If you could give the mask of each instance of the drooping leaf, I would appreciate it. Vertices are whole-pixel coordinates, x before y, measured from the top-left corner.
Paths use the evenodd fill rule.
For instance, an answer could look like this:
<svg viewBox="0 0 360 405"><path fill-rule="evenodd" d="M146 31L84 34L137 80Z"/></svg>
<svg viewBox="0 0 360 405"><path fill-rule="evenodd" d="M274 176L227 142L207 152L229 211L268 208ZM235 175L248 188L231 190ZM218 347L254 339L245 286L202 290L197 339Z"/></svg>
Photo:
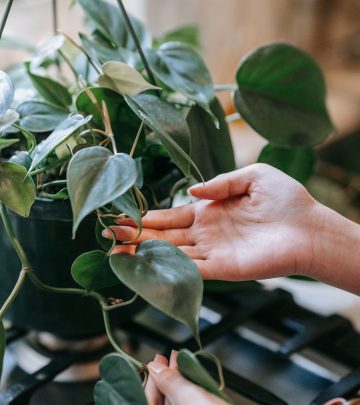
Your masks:
<svg viewBox="0 0 360 405"><path fill-rule="evenodd" d="M80 114L76 114L71 116L60 124L59 126L55 128L51 135L38 145L38 147L34 156L30 171L41 163L49 154L55 150L55 148L65 141L68 138L78 129L90 121L92 117L90 116L84 117Z"/></svg>
<svg viewBox="0 0 360 405"><path fill-rule="evenodd" d="M53 130L63 121L68 117L69 113L67 109L60 108L45 102L39 101L26 101L17 106L17 111L20 115L20 126L21 126L29 131L37 133L48 132Z"/></svg>
<svg viewBox="0 0 360 405"><path fill-rule="evenodd" d="M68 183L68 190L73 212L73 235L75 235L76 230L81 221L89 214L98 208L104 206L123 194L135 183L137 177L136 162L128 155L120 153L115 155L105 148L100 146L95 146L84 149L75 154L69 164L67 175Z"/></svg>
<svg viewBox="0 0 360 405"><path fill-rule="evenodd" d="M214 99L210 105L214 115L216 116L219 122L219 128L216 127L213 121L205 111L196 105L191 108L187 117L187 121L191 132L191 157L201 172L205 179L208 180L220 174L235 170L235 159L228 126L225 120L224 112L218 99ZM199 177L194 171L193 174L200 181Z"/></svg>
<svg viewBox="0 0 360 405"><path fill-rule="evenodd" d="M0 380L1 378L3 365L3 361L5 349L6 341L6 335L4 326L2 320L0 320Z"/></svg>
<svg viewBox="0 0 360 405"><path fill-rule="evenodd" d="M16 111L12 109L8 109L0 119L0 133L4 131L9 128L9 127L19 119L19 115Z"/></svg>
<svg viewBox="0 0 360 405"><path fill-rule="evenodd" d="M10 106L12 102L14 95L14 87L12 81L9 76L9 75L4 72L0 70L0 117L1 119Z"/></svg>
<svg viewBox="0 0 360 405"><path fill-rule="evenodd" d="M149 95L139 95L132 98L125 97L125 99L134 112L158 135L167 151L174 162L187 177L190 173L190 163L198 173L197 166L192 160L189 155L190 151L190 132L186 121L181 112L169 104L155 96ZM201 177L201 173L197 174Z"/></svg>
<svg viewBox="0 0 360 405"><path fill-rule="evenodd" d="M133 144L140 125L141 121L129 107L122 96L109 89L98 87L90 87L89 89L98 102L99 106L101 106L103 101L106 103L112 128L116 142L117 148L120 152L129 153ZM103 121L96 107L90 99L85 90L78 95L76 102L76 107L78 111L85 115L93 115L92 122L95 128L101 129L105 130ZM142 134L137 145L134 156L141 155L146 145L144 133Z"/></svg>
<svg viewBox="0 0 360 405"><path fill-rule="evenodd" d="M99 76L98 82L100 86L112 89L122 95L133 96L147 90L156 89L160 89L147 82L140 73L125 63L116 61L111 61L106 63L102 66L103 74Z"/></svg>
<svg viewBox="0 0 360 405"><path fill-rule="evenodd" d="M47 101L54 105L67 108L72 102L72 98L69 92L66 87L50 78L33 73L30 69L30 62L26 62L25 65L27 73L31 80L33 85L41 96Z"/></svg>
<svg viewBox="0 0 360 405"><path fill-rule="evenodd" d="M109 257L104 251L93 251L82 254L72 264L71 272L72 276L77 283L89 291L94 291L120 284L119 281L112 271L109 264Z"/></svg>
<svg viewBox="0 0 360 405"><path fill-rule="evenodd" d="M223 392L219 388L219 384L212 378L193 353L186 349L182 349L179 353L177 358L177 362L178 368L181 374L189 380L215 395L221 398L227 402L233 404L232 400Z"/></svg>
<svg viewBox="0 0 360 405"><path fill-rule="evenodd" d="M132 190L130 189L124 194L120 196L116 199L112 201L112 203L116 209L125 214L136 222L140 234L142 228L142 224L140 212L134 197Z"/></svg>
<svg viewBox="0 0 360 405"><path fill-rule="evenodd" d="M29 153L33 153L31 152L35 149L37 142L35 137L31 132L24 128L19 125L14 125L17 130L20 131L21 135L25 138L27 146L26 148Z"/></svg>
<svg viewBox="0 0 360 405"><path fill-rule="evenodd" d="M20 151L15 154L9 159L9 162L15 163L26 168L27 171L31 166L32 161L31 157L29 153L25 151Z"/></svg>
<svg viewBox="0 0 360 405"><path fill-rule="evenodd" d="M325 106L326 87L323 75L319 66L309 55L293 46L280 43L265 46L258 48L247 56L241 63L237 72L236 78L239 89L235 92L235 104L243 119L261 135L272 143L281 146L309 146L321 143L334 129Z"/></svg>
<svg viewBox="0 0 360 405"><path fill-rule="evenodd" d="M272 144L268 144L263 149L258 159L258 162L269 164L281 170L302 183L306 183L313 173L316 158L315 153L311 148L283 148Z"/></svg>
<svg viewBox="0 0 360 405"><path fill-rule="evenodd" d="M94 393L95 405L147 405L148 403L138 374L134 369L132 365L119 354L109 354L102 359L100 363L100 376L103 379L96 383Z"/></svg>
<svg viewBox="0 0 360 405"><path fill-rule="evenodd" d="M202 300L203 284L199 271L194 262L178 248L164 241L158 240L147 240L138 246L135 255L119 254L112 255L110 259L111 268L120 280L129 288L135 292L152 305L177 320L187 325L199 343L198 318Z"/></svg>
<svg viewBox="0 0 360 405"><path fill-rule="evenodd" d="M158 50L150 49L146 50L146 56L154 73L161 81L174 90L184 95L202 107L212 116L212 112L209 105L215 96L211 76L202 58L194 49L187 45L179 42L170 42L160 46Z"/></svg>
<svg viewBox="0 0 360 405"><path fill-rule="evenodd" d="M18 140L20 139L1 139L0 137L0 151L20 141Z"/></svg>
<svg viewBox="0 0 360 405"><path fill-rule="evenodd" d="M34 183L31 177L27 176L27 172L25 168L15 163L5 162L0 165L0 201L16 213L24 217L28 217L30 212L31 207L35 200L36 196L36 192Z"/></svg>
<svg viewBox="0 0 360 405"><path fill-rule="evenodd" d="M112 4L103 0L98 0L95 2L92 0L79 0L80 4L89 18L95 22L98 27L111 41L115 47L121 47L136 50L136 48L132 38L129 34L123 17L117 4ZM151 37L149 33L145 28L141 22L134 17L130 16L131 21L142 47L146 48L151 46Z"/></svg>
<svg viewBox="0 0 360 405"><path fill-rule="evenodd" d="M31 68L36 68L40 66L44 61L50 57L53 57L56 52L60 50L63 46L66 38L62 35L55 35L44 42L38 49L33 56L31 60Z"/></svg>

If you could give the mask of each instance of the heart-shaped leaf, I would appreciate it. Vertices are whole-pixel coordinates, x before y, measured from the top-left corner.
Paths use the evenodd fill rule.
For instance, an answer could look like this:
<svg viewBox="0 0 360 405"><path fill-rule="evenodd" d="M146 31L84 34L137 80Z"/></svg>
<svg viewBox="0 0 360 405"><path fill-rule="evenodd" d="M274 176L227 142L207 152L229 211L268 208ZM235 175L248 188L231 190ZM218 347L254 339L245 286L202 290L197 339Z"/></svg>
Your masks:
<svg viewBox="0 0 360 405"><path fill-rule="evenodd" d="M25 168L15 163L5 162L0 165L0 201L6 205L9 208L18 214L24 217L29 217L31 207L35 200L36 196L36 192L34 183L31 177L27 176L27 172Z"/></svg>
<svg viewBox="0 0 360 405"><path fill-rule="evenodd" d="M66 87L59 83L47 77L41 76L34 73L30 70L30 62L26 62L25 65L27 73L30 78L33 85L41 96L47 101L53 104L61 107L65 107L69 106L72 102L72 98L69 92Z"/></svg>
<svg viewBox="0 0 360 405"><path fill-rule="evenodd" d="M152 305L177 320L187 325L199 343L199 335L198 320L202 299L203 283L198 269L193 261L179 249L167 242L159 240L147 240L138 246L135 255L120 254L112 255L110 259L111 268L120 280L129 288L135 292Z"/></svg>
<svg viewBox="0 0 360 405"><path fill-rule="evenodd" d="M116 209L125 214L136 222L140 234L142 228L142 224L140 212L134 197L132 190L128 190L126 193L120 196L116 199L112 201L112 203Z"/></svg>
<svg viewBox="0 0 360 405"><path fill-rule="evenodd" d="M9 109L8 109L0 119L0 133L6 130L7 129L14 123L19 119L19 115L15 110Z"/></svg>
<svg viewBox="0 0 360 405"><path fill-rule="evenodd" d="M75 154L69 164L67 175L69 195L72 207L73 215L73 235L75 235L76 230L83 218L98 208L106 205L126 192L129 188L133 186L137 177L136 163L130 156L122 153L114 155L106 148L99 146L96 146L84 149Z"/></svg>
<svg viewBox="0 0 360 405"><path fill-rule="evenodd" d="M160 80L172 89L184 95L205 109L209 114L213 116L209 103L215 98L212 80L209 72L201 56L192 47L180 42L169 42L162 45L157 49L146 49L146 56L153 72Z"/></svg>
<svg viewBox="0 0 360 405"><path fill-rule="evenodd" d="M5 350L6 340L6 335L4 326L2 320L0 320L0 379L1 379L3 364L3 359Z"/></svg>
<svg viewBox="0 0 360 405"><path fill-rule="evenodd" d="M120 284L119 280L112 271L109 264L109 257L104 251L91 251L83 254L76 259L72 265L71 272L72 276L77 283L89 291L94 291Z"/></svg>
<svg viewBox="0 0 360 405"><path fill-rule="evenodd" d="M1 139L0 137L0 151L20 141L18 140L20 139Z"/></svg>
<svg viewBox="0 0 360 405"><path fill-rule="evenodd" d="M87 123L91 120L92 116L88 116L84 118L81 114L77 114L71 116L64 121L57 127L55 129L49 137L38 145L36 152L33 158L32 167L31 165L30 171L37 166L51 153L62 143L74 133L79 128Z"/></svg>
<svg viewBox="0 0 360 405"><path fill-rule="evenodd" d="M109 88L123 95L133 96L147 90L159 89L159 87L154 86L146 81L141 74L126 63L115 61L106 62L102 67L103 73L98 80L99 85L103 87Z"/></svg>
<svg viewBox="0 0 360 405"><path fill-rule="evenodd" d="M313 173L316 160L315 152L310 148L283 148L272 144L268 144L263 149L258 159L258 162L269 164L281 170L295 179L302 183L306 183Z"/></svg>
<svg viewBox="0 0 360 405"><path fill-rule="evenodd" d="M17 111L20 115L20 126L21 126L29 131L37 133L48 132L53 130L62 122L67 118L69 114L68 110L57 107L45 102L39 101L27 101L22 103L17 107Z"/></svg>
<svg viewBox="0 0 360 405"><path fill-rule="evenodd" d="M326 87L323 75L319 66L309 55L293 46L286 44L273 44L258 48L247 56L241 63L238 69L236 77L238 89L235 93L235 104L243 119L265 138L271 142L280 146L309 146L321 143L334 129L325 106Z"/></svg>
<svg viewBox="0 0 360 405"><path fill-rule="evenodd" d="M96 383L94 393L95 405L147 405L148 403L138 374L134 369L132 365L119 354L109 354L102 359L100 363L100 375L102 380Z"/></svg>
<svg viewBox="0 0 360 405"><path fill-rule="evenodd" d="M177 362L178 368L182 375L194 383L200 386L215 395L232 404L232 400L223 392L219 389L218 385L214 379L210 376L206 370L200 363L196 357L193 353L186 349L181 349L177 357Z"/></svg>
<svg viewBox="0 0 360 405"><path fill-rule="evenodd" d="M0 70L0 117L1 119L10 106L12 102L14 95L14 87L12 82L9 76L4 72Z"/></svg>

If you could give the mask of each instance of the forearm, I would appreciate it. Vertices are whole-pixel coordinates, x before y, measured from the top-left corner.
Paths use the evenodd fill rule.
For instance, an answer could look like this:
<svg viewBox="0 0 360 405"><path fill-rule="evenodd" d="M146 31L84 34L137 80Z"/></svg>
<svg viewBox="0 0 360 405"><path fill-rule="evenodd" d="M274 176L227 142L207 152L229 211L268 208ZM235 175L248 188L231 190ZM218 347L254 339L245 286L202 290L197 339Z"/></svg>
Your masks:
<svg viewBox="0 0 360 405"><path fill-rule="evenodd" d="M360 226L321 204L317 204L314 210L314 228L311 237L312 243L308 267L308 275L323 282L351 292L360 295Z"/></svg>

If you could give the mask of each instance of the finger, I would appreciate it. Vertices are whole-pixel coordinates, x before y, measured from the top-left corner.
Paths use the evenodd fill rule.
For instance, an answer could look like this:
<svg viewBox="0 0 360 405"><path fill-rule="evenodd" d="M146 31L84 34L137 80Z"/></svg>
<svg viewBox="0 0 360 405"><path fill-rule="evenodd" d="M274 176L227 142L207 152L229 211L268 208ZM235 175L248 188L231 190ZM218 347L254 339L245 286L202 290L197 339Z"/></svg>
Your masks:
<svg viewBox="0 0 360 405"><path fill-rule="evenodd" d="M174 350L172 350L169 363L169 368L172 369L177 369L177 360L178 352Z"/></svg>
<svg viewBox="0 0 360 405"><path fill-rule="evenodd" d="M134 245L119 245L115 246L111 253L112 254L131 254L131 255L135 254L136 248L136 246Z"/></svg>
<svg viewBox="0 0 360 405"><path fill-rule="evenodd" d="M184 252L187 255L194 260L195 259L202 260L205 258L203 253L201 252L197 246L178 246L178 248Z"/></svg>
<svg viewBox="0 0 360 405"><path fill-rule="evenodd" d="M194 218L194 211L193 206L190 204L170 209L151 211L150 210L142 220L143 227L161 230L183 228L187 228L193 224ZM118 219L117 223L125 225L129 225L134 224L132 220L126 219Z"/></svg>
<svg viewBox="0 0 360 405"><path fill-rule="evenodd" d="M188 193L195 197L202 199L217 200L225 199L235 195L248 194L251 183L254 177L252 174L253 172L248 168L238 170L224 174L222 174L209 181L204 184L200 183L188 189Z"/></svg>
<svg viewBox="0 0 360 405"><path fill-rule="evenodd" d="M164 398L162 394L157 387L155 382L152 376L150 375L146 384L145 389L145 394L147 398L149 405L162 405L164 401ZM154 362L163 364L167 367L168 362L166 358L163 356L157 354L154 359Z"/></svg>
<svg viewBox="0 0 360 405"><path fill-rule="evenodd" d="M142 232L137 239L138 231L136 228L125 226L117 226L111 227L115 234L116 239L124 242L127 241L133 241L134 244L138 244L145 240L156 239L164 240L169 242L175 245L189 245L190 241L188 236L189 232L185 229L174 229L164 230L164 231L155 229L143 228ZM103 233L103 236L107 237L111 236L111 232L106 229Z"/></svg>

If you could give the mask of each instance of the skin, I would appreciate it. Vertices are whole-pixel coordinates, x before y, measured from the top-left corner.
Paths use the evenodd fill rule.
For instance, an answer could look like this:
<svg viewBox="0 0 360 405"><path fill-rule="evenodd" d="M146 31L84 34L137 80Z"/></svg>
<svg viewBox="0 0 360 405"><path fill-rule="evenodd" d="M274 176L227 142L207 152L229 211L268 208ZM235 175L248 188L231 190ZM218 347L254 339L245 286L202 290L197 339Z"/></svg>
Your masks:
<svg viewBox="0 0 360 405"><path fill-rule="evenodd" d="M153 239L161 239L175 244L195 261L204 279L235 281L261 279L292 275L305 275L360 295L360 282L358 266L360 262L360 226L350 221L316 201L301 184L275 168L264 164L256 164L236 171L221 175L206 183L194 186L187 192L198 199L195 203L167 210L151 211L143 218L143 231L139 238L128 245L117 246L112 253L135 253L136 246L144 240ZM153 361L159 371L150 362L150 372L153 379L149 383L165 396L165 404L180 404L177 392L186 392L185 387L192 385L180 376L173 367L167 367L165 359L159 357ZM130 220L120 220L120 226L113 227L117 240L130 241L137 237L136 225ZM204 402L204 393L201 389L196 400L197 404L217 404L218 398L207 398L208 402ZM173 380L169 377L164 385L162 377L173 375ZM111 237L109 231L104 231L104 236ZM161 399L157 399L153 404L162 404ZM168 386L174 388L169 391Z"/></svg>

